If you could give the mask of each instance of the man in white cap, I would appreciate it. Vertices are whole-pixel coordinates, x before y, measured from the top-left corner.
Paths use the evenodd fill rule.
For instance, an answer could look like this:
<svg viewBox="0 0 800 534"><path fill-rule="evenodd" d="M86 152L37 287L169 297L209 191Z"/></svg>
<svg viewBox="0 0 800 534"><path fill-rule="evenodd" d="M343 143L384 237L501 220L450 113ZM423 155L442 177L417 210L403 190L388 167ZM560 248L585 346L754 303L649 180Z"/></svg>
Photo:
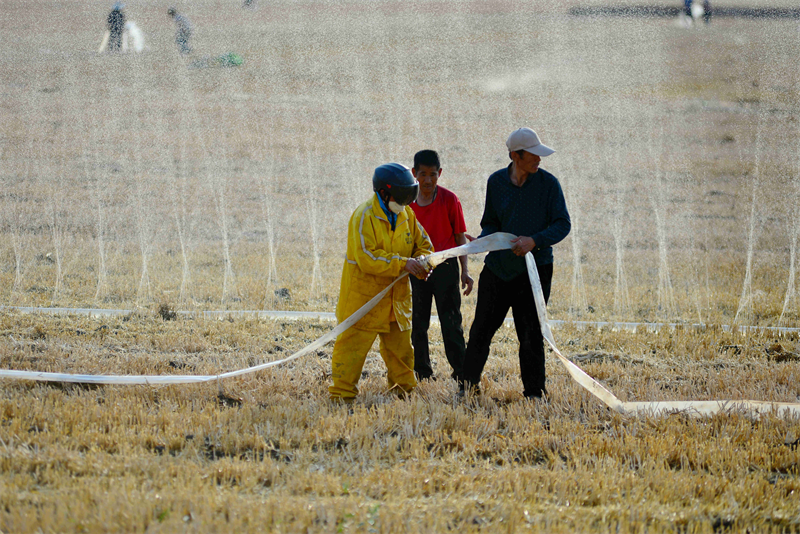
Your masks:
<svg viewBox="0 0 800 534"><path fill-rule="evenodd" d="M516 329L520 344L519 353L523 393L526 398L541 398L545 393L545 364L543 340L524 257L527 252L533 252L545 299L549 298L553 269L553 257L552 246L565 238L571 229L570 219L561 187L557 179L539 166L541 159L554 153L553 149L541 143L537 134L529 128L520 128L511 134L506 142L511 160L510 165L493 173L488 180L484 212L481 222L481 237L497 232L506 232L518 235L511 250L497 251L488 254L479 281L476 311L470 331L463 372L463 386L471 393L479 392L480 378L488 357L493 336L505 319L508 309L512 309Z"/></svg>

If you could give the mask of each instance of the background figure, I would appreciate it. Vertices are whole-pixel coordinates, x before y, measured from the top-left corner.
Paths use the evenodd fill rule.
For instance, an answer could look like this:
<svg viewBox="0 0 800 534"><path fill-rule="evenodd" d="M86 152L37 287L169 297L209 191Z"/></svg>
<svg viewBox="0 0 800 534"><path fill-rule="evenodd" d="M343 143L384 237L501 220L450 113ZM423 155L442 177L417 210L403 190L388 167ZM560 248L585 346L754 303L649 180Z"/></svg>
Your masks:
<svg viewBox="0 0 800 534"><path fill-rule="evenodd" d="M168 15L172 17L176 25L176 29L175 40L181 54L189 54L192 50L189 41L193 31L191 23L184 15L178 14L174 7L170 7L168 10Z"/></svg>
<svg viewBox="0 0 800 534"><path fill-rule="evenodd" d="M124 4L117 2L113 5L112 9L107 18L108 38L108 50L112 52L119 52L122 44L122 36L125 24L125 16L123 10Z"/></svg>
<svg viewBox="0 0 800 534"><path fill-rule="evenodd" d="M427 280L411 278L413 307L412 312L412 341L415 361L414 369L419 379L428 379L434 375L430 359L428 333L430 322L432 300L435 299L447 359L453 371L451 377L460 381L466 347L463 333L459 284L466 289L465 296L472 292L473 280L469 274L467 256L446 260L432 272ZM442 171L438 154L432 150L424 150L415 154L412 172L419 183L420 192L416 201L411 204L418 220L428 233L436 251L442 251L467 243L466 228L461 204L457 196L449 190L437 184ZM459 275L459 261L462 266Z"/></svg>
<svg viewBox="0 0 800 534"><path fill-rule="evenodd" d="M702 19L705 24L709 24L711 16L711 9L710 0L684 0L683 9L678 18L680 25L686 27L699 24L701 19Z"/></svg>

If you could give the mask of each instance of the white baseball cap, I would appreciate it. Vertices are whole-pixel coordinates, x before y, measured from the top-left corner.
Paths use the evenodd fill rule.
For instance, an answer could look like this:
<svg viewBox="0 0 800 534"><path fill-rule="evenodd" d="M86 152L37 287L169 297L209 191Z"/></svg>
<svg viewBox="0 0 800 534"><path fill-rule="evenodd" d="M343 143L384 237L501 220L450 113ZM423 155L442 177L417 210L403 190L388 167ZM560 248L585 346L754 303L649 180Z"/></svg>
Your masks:
<svg viewBox="0 0 800 534"><path fill-rule="evenodd" d="M553 154L555 150L541 143L537 133L530 128L524 127L518 129L511 133L506 143L509 152L515 152L519 150L524 150L541 157L545 157Z"/></svg>

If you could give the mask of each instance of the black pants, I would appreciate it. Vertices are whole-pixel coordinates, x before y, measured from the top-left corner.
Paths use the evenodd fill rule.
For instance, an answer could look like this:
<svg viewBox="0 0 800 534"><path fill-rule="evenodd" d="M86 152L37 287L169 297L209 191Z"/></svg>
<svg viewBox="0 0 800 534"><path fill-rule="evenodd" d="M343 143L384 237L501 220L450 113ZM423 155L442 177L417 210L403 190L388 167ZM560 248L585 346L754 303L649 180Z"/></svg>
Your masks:
<svg viewBox="0 0 800 534"><path fill-rule="evenodd" d="M464 357L466 349L462 324L460 284L460 274L458 258L451 258L440 265L432 272L428 280L423 281L411 276L412 290L412 341L415 357L414 370L422 380L433 375L429 352L428 333L430 322L432 300L435 299L443 338L446 357L453 370L451 377L456 378L461 376Z"/></svg>
<svg viewBox="0 0 800 534"><path fill-rule="evenodd" d="M493 336L502 325L509 308L512 310L516 331L520 342L519 353L521 376L526 397L541 396L545 390L545 364L543 338L531 287L527 272L509 281L504 281L498 277L488 268L484 268L480 276L477 305L474 320L470 330L469 340L464 363L464 380L467 385L478 385L485 365L487 361ZM553 270L553 264L537 266L545 300L549 299Z"/></svg>
<svg viewBox="0 0 800 534"><path fill-rule="evenodd" d="M121 48L122 40L122 27L118 28L120 29L111 30L109 38L108 47L109 50L118 52Z"/></svg>
<svg viewBox="0 0 800 534"><path fill-rule="evenodd" d="M192 49L189 43L191 32L183 29L178 29L176 32L176 43L178 46L180 54L187 54L191 53Z"/></svg>

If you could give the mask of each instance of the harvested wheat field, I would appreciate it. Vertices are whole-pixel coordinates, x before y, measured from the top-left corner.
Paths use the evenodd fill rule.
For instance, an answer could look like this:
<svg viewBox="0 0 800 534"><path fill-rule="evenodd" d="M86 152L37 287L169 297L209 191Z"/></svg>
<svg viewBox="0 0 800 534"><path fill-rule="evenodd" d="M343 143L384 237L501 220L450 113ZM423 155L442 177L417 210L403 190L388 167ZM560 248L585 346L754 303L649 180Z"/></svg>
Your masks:
<svg viewBox="0 0 800 534"><path fill-rule="evenodd" d="M440 183L460 195L470 235L479 234L487 176L508 162L503 141L517 126L532 126L557 152L542 164L562 181L573 230L555 249L555 276L548 310L560 351L623 401L749 400L800 403L800 363L797 241L800 230L800 36L796 19L720 17L688 26L672 17L606 16L575 8L607 6L596 1L551 3L500 0L179 2L175 7L193 22L192 54L180 56L165 3L130 1L124 13L142 29L146 46L141 53L98 53L111 3L5 0L0 11L0 370L109 375L215 375L287 357L333 329L325 320L259 320L242 311L332 312L336 307L348 216L370 193L373 167L394 160L408 165L417 149L438 149L445 168ZM350 407L329 403L331 344L289 363L232 379L185 385L86 385L0 378L0 532L800 532L800 418L782 412L755 414L733 404L716 415L615 413L576 384L555 357L547 360L549 398L538 403L523 400L514 328L497 332L478 397L458 399L436 325L430 331L436 375L403 401L387 390L385 368L375 346L363 371L358 401ZM22 307L114 309L115 315L32 312ZM462 305L467 331L475 311L474 293ZM789 2L757 0L750 6L788 8ZM483 259L472 255L469 268L477 280ZM635 331L592 323L641 323ZM204 311L230 312L212 319Z"/></svg>

